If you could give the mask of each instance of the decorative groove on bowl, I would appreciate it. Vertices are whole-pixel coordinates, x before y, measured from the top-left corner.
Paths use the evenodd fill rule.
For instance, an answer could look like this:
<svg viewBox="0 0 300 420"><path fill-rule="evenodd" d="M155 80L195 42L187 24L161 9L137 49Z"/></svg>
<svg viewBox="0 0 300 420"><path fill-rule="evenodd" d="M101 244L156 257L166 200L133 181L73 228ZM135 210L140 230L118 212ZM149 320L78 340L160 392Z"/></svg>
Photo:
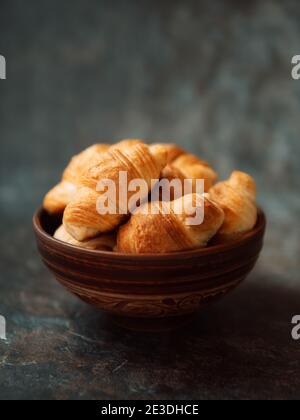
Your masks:
<svg viewBox="0 0 300 420"><path fill-rule="evenodd" d="M127 294L130 284L130 291L132 295L155 294L161 294L161 290L166 290L166 282L149 281L145 282L141 275L140 281L132 284L130 281L120 282L113 278L104 277L100 271L97 279L92 279L79 273L68 273L67 283L70 289L76 287L88 290L92 292L97 291L103 293L113 293ZM195 292L201 290L209 290L215 287L223 287L233 280L247 274L253 267L257 260L258 256L254 257L233 268L227 269L222 273L220 272L204 276L198 272L186 277L184 275L177 278L167 284L168 293L178 293L182 291L183 285L186 292ZM62 267L58 268L48 261L44 260L45 263L55 276L61 279L65 279L65 274Z"/></svg>
<svg viewBox="0 0 300 420"><path fill-rule="evenodd" d="M96 272L86 271L84 264L78 270L68 266L68 277L70 281L87 284L91 287L98 287L106 284L117 286L128 285L137 286L141 285L141 279L143 284L143 285L156 286L159 284L165 285L166 281L170 287L179 282L175 275L179 272L180 268L176 265L174 272L164 272L162 268L160 268L160 274L163 274L162 279L156 277L156 273L154 270L147 274L143 273L142 280L140 271L133 279L132 272L126 273L121 278L118 274L114 279L111 274L111 268L104 270L99 267ZM223 276L239 270L252 263L255 263L260 253L256 250L256 251L253 255L249 253L246 264L244 260L235 262L234 266L230 265L219 264L213 265L213 272L215 277ZM199 273L195 273L195 268L201 270L201 278L203 282L211 278L211 269L209 265L205 270L195 266L191 269L185 268L180 276L180 284L183 280L188 284L199 280ZM49 259L42 249L41 253L43 260L50 270L61 275L65 274L66 266L66 259L58 262L56 257Z"/></svg>
<svg viewBox="0 0 300 420"><path fill-rule="evenodd" d="M86 289L82 287L70 286L70 284L63 279L57 276L57 280L66 288L75 295L87 303L92 304L109 313L116 314L122 314L125 316L148 317L157 317L174 316L182 314L186 314L194 312L205 305L219 298L233 290L243 279L243 277L235 280L223 287L196 293L172 294L169 293L163 296L135 295L104 294L96 291L92 293L90 289Z"/></svg>

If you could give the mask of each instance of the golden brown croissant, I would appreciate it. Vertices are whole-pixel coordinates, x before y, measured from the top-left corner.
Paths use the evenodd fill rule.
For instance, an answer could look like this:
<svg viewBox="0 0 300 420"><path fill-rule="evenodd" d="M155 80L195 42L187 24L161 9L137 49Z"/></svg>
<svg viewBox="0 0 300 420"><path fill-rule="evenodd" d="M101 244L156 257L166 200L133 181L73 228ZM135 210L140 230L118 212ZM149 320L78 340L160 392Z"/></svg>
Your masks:
<svg viewBox="0 0 300 420"><path fill-rule="evenodd" d="M151 183L153 179L159 179L160 174L167 161L167 155L164 149L159 146L153 146L149 147L141 141L121 148L116 147L112 148L99 159L97 163L81 176L80 183L83 187L65 209L63 223L67 231L77 240L82 241L95 236L101 233L109 232L115 229L121 222L129 211L127 207L127 203L119 202L119 191L120 193L119 176L120 172L127 172L128 182L135 179L141 179L146 181L148 189L145 198L147 197L151 187ZM114 206L117 210L112 214L101 215L97 210L97 201L104 193L96 191L100 180L109 180L113 181L117 188ZM136 193L128 192L128 200Z"/></svg>
<svg viewBox="0 0 300 420"><path fill-rule="evenodd" d="M217 175L209 165L195 156L183 152L166 166L162 171L161 176L161 180L166 180L172 183L171 194L167 194L164 198L161 188L159 196L161 201L175 200L183 195L193 193L197 193L201 194L203 191L198 191L197 188L196 180L203 180L204 182L204 192L207 192L214 183L216 181ZM173 150L173 146L171 146L171 150ZM177 188L175 190L175 184Z"/></svg>
<svg viewBox="0 0 300 420"><path fill-rule="evenodd" d="M73 199L76 194L78 182L80 177L88 167L98 160L99 156L108 150L109 146L104 144L97 144L90 147L78 155L73 157L63 174L61 182L48 192L44 199L44 207L50 214L63 212L68 203Z"/></svg>
<svg viewBox="0 0 300 420"><path fill-rule="evenodd" d="M131 147L138 144L144 144L144 142L140 139L125 139L115 144L110 147L110 150L121 149L125 150L129 147Z"/></svg>
<svg viewBox="0 0 300 420"><path fill-rule="evenodd" d="M202 197L196 194L191 194L176 200L171 203L171 214L165 214L163 210L166 203L159 202L146 204L137 211L131 218L128 223L122 226L119 230L117 240L117 251L123 253L141 254L154 253L165 253L192 249L206 246L209 241L217 232L221 226L224 220L224 214L221 208L215 203L211 201L205 196ZM199 208L204 206L204 219L202 224L189 226L186 219L195 213L195 208ZM182 205L184 199L186 204L185 211L180 214L179 207L183 206ZM158 210L158 214L151 213L151 205L155 205Z"/></svg>
<svg viewBox="0 0 300 420"><path fill-rule="evenodd" d="M166 198L163 195L162 189L160 189L159 194L159 200L162 201L172 201L181 197L184 195L184 186L185 178L180 170L179 170L175 168L170 164L169 164L162 170L161 175L161 181L163 180L167 180L170 184L170 194L167 194ZM176 188L178 184L178 190Z"/></svg>
<svg viewBox="0 0 300 420"><path fill-rule="evenodd" d="M76 246L92 250L113 251L116 241L116 234L110 234L102 235L96 238L84 242L80 242L75 239L70 235L68 233L65 229L63 225L54 233L54 238L66 243Z"/></svg>
<svg viewBox="0 0 300 420"><path fill-rule="evenodd" d="M172 162L171 167L178 171L180 171L184 178L194 180L204 180L204 189L207 193L216 181L217 177L216 172L210 167L208 163L191 154L182 154L176 159ZM195 184L193 190L195 193Z"/></svg>
<svg viewBox="0 0 300 420"><path fill-rule="evenodd" d="M226 239L251 230L255 226L257 219L256 192L256 185L254 179L249 175L245 173L237 171L234 171L228 180L217 184L209 191L210 198L218 204L223 210L225 214L225 218L224 223L219 232L218 236Z"/></svg>
<svg viewBox="0 0 300 420"><path fill-rule="evenodd" d="M163 147L166 151L168 155L167 160L168 164L172 163L175 160L180 156L186 153L184 149L181 148L175 144L158 143L153 145L154 146L158 146Z"/></svg>

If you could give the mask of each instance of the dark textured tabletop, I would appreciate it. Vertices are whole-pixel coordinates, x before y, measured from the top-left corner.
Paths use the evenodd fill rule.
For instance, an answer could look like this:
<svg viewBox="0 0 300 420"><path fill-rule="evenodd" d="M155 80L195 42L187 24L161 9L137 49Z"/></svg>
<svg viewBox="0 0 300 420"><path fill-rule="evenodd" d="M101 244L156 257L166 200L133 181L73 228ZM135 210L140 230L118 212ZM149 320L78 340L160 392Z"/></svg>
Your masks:
<svg viewBox="0 0 300 420"><path fill-rule="evenodd" d="M300 196L299 158L300 150L300 83L291 79L291 57L300 53L300 6L297 0L243 2L230 0L202 1L75 1L69 2L32 0L28 2L2 0L0 4L0 53L7 59L7 80L0 80L0 313L7 321L7 341L0 340L0 398L147 399L213 399L300 398L300 341L292 340L292 317L300 314ZM114 141L126 137L172 140L209 160L223 179L235 168L250 172L257 180L259 202L267 212L268 224L265 245L260 261L246 282L224 300L200 313L188 327L175 332L156 335L126 331L114 326L102 315L70 295L57 283L41 262L36 249L31 223L32 214L40 204L44 194L58 179L69 157L90 144L99 140Z"/></svg>

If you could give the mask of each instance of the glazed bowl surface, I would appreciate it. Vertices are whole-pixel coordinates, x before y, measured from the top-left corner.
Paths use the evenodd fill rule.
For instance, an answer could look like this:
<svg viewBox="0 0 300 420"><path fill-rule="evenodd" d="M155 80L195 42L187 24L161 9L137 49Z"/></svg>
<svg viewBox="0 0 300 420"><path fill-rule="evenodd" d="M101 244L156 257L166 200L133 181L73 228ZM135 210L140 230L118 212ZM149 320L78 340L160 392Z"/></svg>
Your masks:
<svg viewBox="0 0 300 420"><path fill-rule="evenodd" d="M79 248L54 239L53 234L61 223L61 217L48 215L43 209L38 209L33 218L33 224L39 251L44 262L61 284L72 293L84 301L114 316L119 323L129 327L147 329L154 322L163 329L173 324L178 325L192 314L207 305L223 297L241 283L252 270L258 258L263 245L263 241L266 225L266 219L263 211L259 210L258 220L254 230L231 242L208 246L208 248L169 254L153 255L128 255L103 251L95 251Z"/></svg>

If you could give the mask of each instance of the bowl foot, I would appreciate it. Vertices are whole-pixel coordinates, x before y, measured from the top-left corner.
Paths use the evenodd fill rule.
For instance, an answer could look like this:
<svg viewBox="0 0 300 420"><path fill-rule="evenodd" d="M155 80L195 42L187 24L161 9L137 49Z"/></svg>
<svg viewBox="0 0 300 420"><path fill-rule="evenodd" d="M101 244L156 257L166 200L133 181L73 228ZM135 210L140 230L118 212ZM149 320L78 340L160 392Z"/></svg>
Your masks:
<svg viewBox="0 0 300 420"><path fill-rule="evenodd" d="M182 327L191 322L194 317L194 314L191 314L183 316L177 316L165 318L136 318L132 317L110 316L111 320L120 327L135 331L154 332L162 332L171 331Z"/></svg>

